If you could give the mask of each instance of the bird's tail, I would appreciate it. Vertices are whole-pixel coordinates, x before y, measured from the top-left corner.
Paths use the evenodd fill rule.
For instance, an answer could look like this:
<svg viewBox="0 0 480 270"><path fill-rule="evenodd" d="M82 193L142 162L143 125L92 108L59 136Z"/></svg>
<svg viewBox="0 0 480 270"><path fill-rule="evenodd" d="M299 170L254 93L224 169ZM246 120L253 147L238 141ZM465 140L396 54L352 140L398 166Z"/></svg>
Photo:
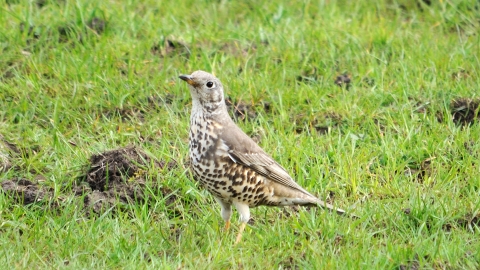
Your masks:
<svg viewBox="0 0 480 270"><path fill-rule="evenodd" d="M307 206L307 205L312 206L319 206L332 212L335 212L340 215L343 215L354 218L354 219L358 219L359 217L352 214L340 208L337 208L331 204L328 203L321 200L315 196L310 194L311 193L307 193L307 196L302 197L302 199L295 201L293 201L297 204Z"/></svg>
<svg viewBox="0 0 480 270"><path fill-rule="evenodd" d="M319 206L328 210L333 211L340 215L346 215L351 218L354 219L359 219L359 217L353 214L348 213L344 210L339 208L334 207L333 205L325 202L319 199L317 199L316 204Z"/></svg>
<svg viewBox="0 0 480 270"><path fill-rule="evenodd" d="M342 209L334 207L333 205L325 202L319 199L317 199L316 203L323 208L324 208L331 211L335 212L340 215L345 215L346 213L346 211Z"/></svg>

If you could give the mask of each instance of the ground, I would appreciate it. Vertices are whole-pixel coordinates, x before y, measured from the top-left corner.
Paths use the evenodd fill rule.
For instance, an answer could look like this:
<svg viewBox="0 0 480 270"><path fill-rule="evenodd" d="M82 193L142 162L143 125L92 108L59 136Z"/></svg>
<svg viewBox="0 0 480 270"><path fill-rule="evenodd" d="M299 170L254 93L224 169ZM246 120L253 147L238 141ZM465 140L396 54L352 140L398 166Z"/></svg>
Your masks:
<svg viewBox="0 0 480 270"><path fill-rule="evenodd" d="M480 197L479 162L480 8L479 1L419 1L412 0L354 1L179 1L34 1L8 0L0 3L0 202L0 264L15 268L117 268L308 269L476 269L480 268ZM192 178L187 160L190 95L186 86L177 76L201 69L216 74L226 87L227 106L235 122L291 173L300 184L317 196L360 217L357 221L314 208L255 208L241 244L233 245L239 218L234 214L232 231L225 232L217 203Z"/></svg>

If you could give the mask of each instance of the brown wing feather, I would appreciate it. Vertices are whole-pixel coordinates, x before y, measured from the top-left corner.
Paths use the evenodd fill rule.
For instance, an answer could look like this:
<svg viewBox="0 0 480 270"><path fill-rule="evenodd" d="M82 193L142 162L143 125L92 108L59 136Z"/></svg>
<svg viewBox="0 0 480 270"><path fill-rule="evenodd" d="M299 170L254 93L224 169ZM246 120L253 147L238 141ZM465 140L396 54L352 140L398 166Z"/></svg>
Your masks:
<svg viewBox="0 0 480 270"><path fill-rule="evenodd" d="M311 195L295 182L285 170L285 169L276 162L270 157L264 153L241 153L234 150L230 150L229 153L232 158L238 163L251 168L261 175L281 184L298 190L304 193Z"/></svg>
<svg viewBox="0 0 480 270"><path fill-rule="evenodd" d="M293 188L311 196L313 196L294 181L284 168L280 165L272 158L238 127L232 123L228 128L225 128L221 135L221 138L228 148L229 155L232 160L243 165L251 168L259 174L285 186Z"/></svg>

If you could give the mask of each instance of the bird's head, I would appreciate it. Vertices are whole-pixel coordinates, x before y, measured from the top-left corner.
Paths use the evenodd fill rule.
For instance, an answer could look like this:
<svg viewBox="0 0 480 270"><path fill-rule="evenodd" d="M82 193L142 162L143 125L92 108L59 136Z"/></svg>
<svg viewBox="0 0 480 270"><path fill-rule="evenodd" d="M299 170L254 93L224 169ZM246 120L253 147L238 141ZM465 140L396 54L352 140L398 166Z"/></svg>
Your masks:
<svg viewBox="0 0 480 270"><path fill-rule="evenodd" d="M199 70L194 72L190 75L180 75L179 78L185 81L189 84L189 87L193 101L194 106L200 105L204 111L211 113L222 109L225 105L223 87L219 79L213 75L204 71Z"/></svg>

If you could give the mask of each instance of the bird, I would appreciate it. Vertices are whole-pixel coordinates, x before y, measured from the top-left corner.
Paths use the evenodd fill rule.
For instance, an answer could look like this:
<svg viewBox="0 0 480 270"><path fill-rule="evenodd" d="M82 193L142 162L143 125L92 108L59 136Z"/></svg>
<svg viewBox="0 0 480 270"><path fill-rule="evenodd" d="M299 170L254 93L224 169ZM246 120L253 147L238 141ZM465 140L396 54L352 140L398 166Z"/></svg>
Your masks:
<svg viewBox="0 0 480 270"><path fill-rule="evenodd" d="M263 205L268 206L317 205L342 215L347 212L321 200L307 191L294 181L287 171L235 124L228 112L225 101L223 85L219 79L207 72L199 70L189 75L180 75L179 78L187 83L192 99L189 136L189 155L190 167L194 180L198 182L210 192L221 207L220 213L225 223L225 230L229 230L233 205L239 214L240 225L236 239L235 244L240 242L247 223L250 218L250 208Z"/></svg>

